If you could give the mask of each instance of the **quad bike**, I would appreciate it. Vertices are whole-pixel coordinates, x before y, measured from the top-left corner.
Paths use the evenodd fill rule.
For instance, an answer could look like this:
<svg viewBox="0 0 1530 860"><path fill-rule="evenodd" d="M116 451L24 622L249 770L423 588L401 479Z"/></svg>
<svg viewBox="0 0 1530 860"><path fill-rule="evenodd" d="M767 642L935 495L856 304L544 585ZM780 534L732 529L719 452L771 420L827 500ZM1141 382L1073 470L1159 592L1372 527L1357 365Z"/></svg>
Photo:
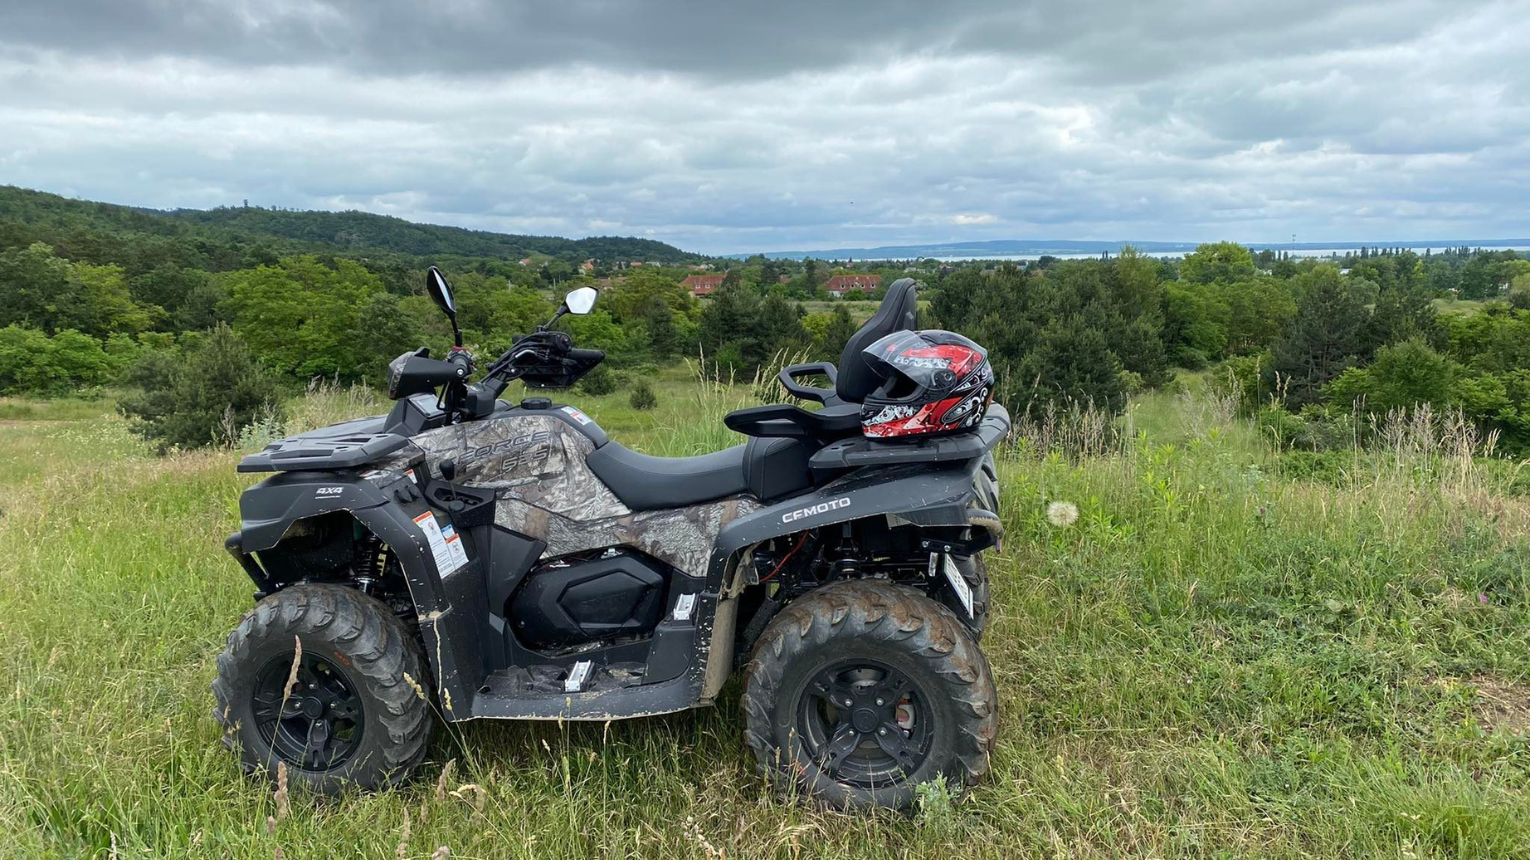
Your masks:
<svg viewBox="0 0 1530 860"><path fill-rule="evenodd" d="M516 378L532 389L566 389L604 358L551 327L564 313L589 313L597 291L575 289L548 324L518 339L473 382L475 361L462 347L450 286L432 266L428 292L451 320L458 345L441 361L421 349L401 356L388 367L391 413L292 436L240 461L241 473L274 473L242 493L240 528L225 545L256 585L256 603L229 636L212 689L225 739L250 773L274 774L283 762L290 781L320 792L396 785L420 765L436 719L606 720L677 712L714 703L734 669L742 668L746 737L760 768L781 790L807 793L840 807L909 805L917 784L943 776L955 787L973 783L987 770L996 726L995 684L978 642L988 612L988 582L979 554L1001 539L993 448L1009 429L1008 414L990 399L992 376L980 347L948 333L915 333L915 283L896 281L875 315L849 340L840 362L789 366L778 377L788 392L820 408L781 404L742 409L725 418L748 442L705 456L660 459L624 448L581 410L533 395L512 406L498 398ZM915 381L874 360L872 346L950 395L926 410L912 402ZM894 355L900 337L940 336Z"/></svg>

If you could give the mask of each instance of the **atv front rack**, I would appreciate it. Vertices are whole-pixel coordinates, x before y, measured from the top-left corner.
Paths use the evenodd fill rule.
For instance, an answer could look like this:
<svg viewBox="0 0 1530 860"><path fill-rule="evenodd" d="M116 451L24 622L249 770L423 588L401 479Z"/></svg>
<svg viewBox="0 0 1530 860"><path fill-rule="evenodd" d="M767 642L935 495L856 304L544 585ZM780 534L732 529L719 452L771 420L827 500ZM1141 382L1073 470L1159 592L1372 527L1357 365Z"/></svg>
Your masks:
<svg viewBox="0 0 1530 860"><path fill-rule="evenodd" d="M236 468L240 473L285 471L354 469L379 459L406 446L410 442L406 437L391 433L356 433L336 436L312 436L302 435L274 442L260 452L248 455L242 459Z"/></svg>

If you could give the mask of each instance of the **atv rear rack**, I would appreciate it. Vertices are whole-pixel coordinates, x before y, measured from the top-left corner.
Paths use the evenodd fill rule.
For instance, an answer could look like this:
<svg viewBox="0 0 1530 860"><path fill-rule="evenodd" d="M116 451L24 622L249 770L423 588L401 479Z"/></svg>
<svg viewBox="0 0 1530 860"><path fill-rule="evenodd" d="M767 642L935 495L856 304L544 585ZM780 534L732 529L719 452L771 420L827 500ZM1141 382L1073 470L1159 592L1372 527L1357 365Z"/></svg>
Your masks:
<svg viewBox="0 0 1530 860"><path fill-rule="evenodd" d="M982 423L976 429L958 434L920 439L908 439L890 442L858 436L831 443L814 453L809 465L815 470L829 470L914 463L963 461L980 457L997 445L1009 431L1011 423L1007 410L1001 404L993 403L989 407Z"/></svg>

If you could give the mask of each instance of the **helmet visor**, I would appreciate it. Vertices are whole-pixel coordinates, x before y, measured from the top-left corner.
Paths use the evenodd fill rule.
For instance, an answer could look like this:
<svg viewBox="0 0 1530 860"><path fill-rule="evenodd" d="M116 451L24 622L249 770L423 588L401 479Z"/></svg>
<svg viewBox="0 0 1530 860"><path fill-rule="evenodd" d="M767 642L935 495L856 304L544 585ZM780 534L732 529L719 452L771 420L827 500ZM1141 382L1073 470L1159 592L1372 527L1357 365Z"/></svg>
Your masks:
<svg viewBox="0 0 1530 860"><path fill-rule="evenodd" d="M958 343L934 343L919 332L903 331L887 335L864 350L865 357L872 366L882 365L908 378L920 387L930 392L948 391L972 371L980 367L986 359L981 351Z"/></svg>

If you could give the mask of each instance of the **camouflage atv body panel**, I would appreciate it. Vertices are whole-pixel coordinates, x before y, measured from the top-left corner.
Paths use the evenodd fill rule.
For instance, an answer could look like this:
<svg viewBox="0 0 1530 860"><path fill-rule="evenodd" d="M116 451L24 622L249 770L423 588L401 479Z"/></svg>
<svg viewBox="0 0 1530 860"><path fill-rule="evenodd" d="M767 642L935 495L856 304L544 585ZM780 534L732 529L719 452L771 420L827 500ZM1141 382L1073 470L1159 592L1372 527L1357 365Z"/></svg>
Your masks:
<svg viewBox="0 0 1530 860"><path fill-rule="evenodd" d="M740 496L680 509L636 512L597 519L577 520L562 516L518 499L501 497L496 507L495 523L502 527L546 542L548 547L544 558L614 545L629 546L663 561L691 577L705 579L715 540L723 527L761 507L753 498Z"/></svg>
<svg viewBox="0 0 1530 860"><path fill-rule="evenodd" d="M413 437L410 445L375 466L376 481L385 482L407 469L423 467L429 475L439 475L442 461L452 459L456 468L454 484L494 491L496 525L547 544L544 559L609 546L630 546L664 562L691 577L705 578L716 537L725 525L761 507L752 497L740 496L677 509L633 512L587 467L586 458L596 447L590 433L558 411L517 412L505 417L439 428Z"/></svg>
<svg viewBox="0 0 1530 860"><path fill-rule="evenodd" d="M494 490L499 499L515 500L577 522L626 515L629 510L588 467L585 459L596 447L586 433L547 411L531 413L517 412L505 417L444 427L415 436L411 442L422 449L430 474L440 474L440 463L450 457L456 464L455 484Z"/></svg>

